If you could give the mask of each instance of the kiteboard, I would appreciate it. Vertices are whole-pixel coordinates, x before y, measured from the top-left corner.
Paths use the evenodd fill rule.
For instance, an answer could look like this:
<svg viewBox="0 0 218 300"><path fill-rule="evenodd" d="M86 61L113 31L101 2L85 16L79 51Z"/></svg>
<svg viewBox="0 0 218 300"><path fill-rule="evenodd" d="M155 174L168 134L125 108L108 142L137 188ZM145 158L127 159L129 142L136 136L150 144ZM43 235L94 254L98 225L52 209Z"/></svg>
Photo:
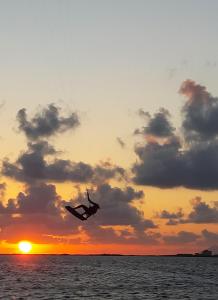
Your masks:
<svg viewBox="0 0 218 300"><path fill-rule="evenodd" d="M75 209L70 206L65 206L66 209L73 215L83 221L87 219L84 217L82 216L84 215L79 214Z"/></svg>

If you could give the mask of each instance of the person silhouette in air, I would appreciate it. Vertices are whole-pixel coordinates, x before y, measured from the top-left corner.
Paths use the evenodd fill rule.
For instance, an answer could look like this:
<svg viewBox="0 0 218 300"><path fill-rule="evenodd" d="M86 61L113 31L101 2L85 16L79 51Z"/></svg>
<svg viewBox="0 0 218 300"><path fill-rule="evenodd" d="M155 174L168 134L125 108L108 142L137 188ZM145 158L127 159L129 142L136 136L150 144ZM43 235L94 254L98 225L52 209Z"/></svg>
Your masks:
<svg viewBox="0 0 218 300"><path fill-rule="evenodd" d="M85 211L81 214L86 220L91 216L94 215L100 207L97 203L93 202L90 198L88 190L86 190L87 196L87 198L89 202L89 207L88 207L85 205L80 205L74 208L75 210L81 208Z"/></svg>

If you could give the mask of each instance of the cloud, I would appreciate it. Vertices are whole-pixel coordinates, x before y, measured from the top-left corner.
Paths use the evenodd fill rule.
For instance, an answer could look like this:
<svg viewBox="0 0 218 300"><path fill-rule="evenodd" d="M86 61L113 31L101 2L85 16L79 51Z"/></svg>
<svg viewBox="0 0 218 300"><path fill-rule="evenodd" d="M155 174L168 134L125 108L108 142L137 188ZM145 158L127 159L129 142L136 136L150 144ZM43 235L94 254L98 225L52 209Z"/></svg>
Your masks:
<svg viewBox="0 0 218 300"><path fill-rule="evenodd" d="M146 120L150 119L150 113L143 110L144 109L139 109L137 112L137 113L140 117L145 119Z"/></svg>
<svg viewBox="0 0 218 300"><path fill-rule="evenodd" d="M34 143L28 143L28 149L20 155L15 163L11 163L8 159L4 159L2 165L2 174L22 182L46 181L63 182L68 181L84 183L85 182L93 182L97 183L117 177L123 178L125 177L125 173L124 169L109 162L103 163L103 162L94 167L84 162L74 162L70 160L58 159L56 155L58 152L51 145L44 141L39 141ZM50 156L49 160L45 157Z"/></svg>
<svg viewBox="0 0 218 300"><path fill-rule="evenodd" d="M146 117L148 121L146 126L141 129L137 129L135 130L135 134L141 134L145 136L150 136L158 138L168 138L172 136L175 129L171 124L169 118L170 118L170 114L167 109L161 108L152 118L149 113L147 113L142 110L139 111L139 115L142 116L146 116Z"/></svg>
<svg viewBox="0 0 218 300"><path fill-rule="evenodd" d="M212 206L208 205L207 203L202 201L200 197L196 197L192 202L193 208L191 212L189 213L188 218L184 221L187 223L195 223L199 224L204 223L218 223L218 202L214 202L214 205Z"/></svg>
<svg viewBox="0 0 218 300"><path fill-rule="evenodd" d="M186 96L188 100L183 108L183 121L182 125L186 139L189 141L198 140L209 140L217 137L218 133L218 98L214 97L209 93L207 91L205 87L198 84L191 80L185 80L180 89L181 94Z"/></svg>
<svg viewBox="0 0 218 300"><path fill-rule="evenodd" d="M161 212L156 214L156 217L160 219L166 219L168 220L166 224L167 225L176 225L181 222L183 217L184 217L184 212L183 214L182 209L179 209L177 212L173 213L171 213L166 210L161 211Z"/></svg>
<svg viewBox="0 0 218 300"><path fill-rule="evenodd" d="M202 224L218 223L218 201L213 202L213 205L210 206L210 205L203 201L202 201L200 197L197 197L192 200L191 199L192 208L191 212L189 212L185 218L184 214L181 209L174 213L175 212L169 212L165 210L161 212L156 214L156 218L157 217L161 219L166 219L169 221L165 224L168 225L173 225L189 223Z"/></svg>
<svg viewBox="0 0 218 300"><path fill-rule="evenodd" d="M44 236L47 234L72 234L78 231L76 224L71 218L65 220L60 213L64 209L59 206L61 202L61 197L57 194L55 185L41 183L36 185L27 186L23 192L18 193L17 197L13 199L8 199L6 203L0 202L0 226L1 230L0 234L0 238L12 242L16 242L21 239L29 239L34 242L45 243L50 241Z"/></svg>
<svg viewBox="0 0 218 300"><path fill-rule="evenodd" d="M142 232L138 232L136 231L132 233L124 229L119 231L119 235L113 228L104 228L95 225L90 228L85 227L85 229L86 234L87 232L88 238L87 242L94 244L104 243L105 244L126 244L133 245L137 244L146 245L154 245L159 243L159 240L161 235L158 233L150 231Z"/></svg>
<svg viewBox="0 0 218 300"><path fill-rule="evenodd" d="M166 222L166 226L167 225L171 226L178 225L179 221L178 221L175 219L170 219Z"/></svg>
<svg viewBox="0 0 218 300"><path fill-rule="evenodd" d="M28 144L29 152L36 153L38 153L42 155L53 155L58 153L53 146L46 141L39 141L37 142L28 142Z"/></svg>
<svg viewBox="0 0 218 300"><path fill-rule="evenodd" d="M125 148L126 146L125 142L119 137L116 138L118 139L116 139L121 148Z"/></svg>
<svg viewBox="0 0 218 300"><path fill-rule="evenodd" d="M76 128L80 124L78 116L76 113L72 113L68 116L61 116L61 109L53 104L50 104L34 115L30 121L27 118L26 110L24 109L19 110L17 117L20 131L23 131L28 139L27 144L27 149L20 154L15 162L11 162L8 158L3 159L2 164L2 175L15 179L15 180L31 184L41 181L47 182L64 182L68 181L80 183L86 183L88 182L98 184L115 178L118 180L125 179L126 176L125 171L122 167L115 165L109 162L101 162L94 166L93 166L82 161L77 162L67 159L61 159L57 156L62 152L56 150L46 139L52 136L70 129Z"/></svg>
<svg viewBox="0 0 218 300"><path fill-rule="evenodd" d="M202 231L202 236L207 240L205 241L212 243L210 242L214 243L218 243L218 233L216 233L209 231L205 229Z"/></svg>
<svg viewBox="0 0 218 300"><path fill-rule="evenodd" d="M177 245L188 244L194 244L196 248L196 249L200 247L202 249L201 251L205 249L211 249L214 253L218 253L218 233L209 231L205 229L198 234L191 232L185 231L181 231L175 234L162 236L162 238L166 244L170 245L179 244Z"/></svg>
<svg viewBox="0 0 218 300"><path fill-rule="evenodd" d="M90 191L91 197L98 203L99 203L101 208L98 214L98 218L95 222L97 221L99 225L112 225L110 226L119 225L131 225L138 228L139 227L144 229L149 228L156 228L156 225L150 220L145 220L142 212L133 206L132 205L133 201L142 199L144 195L142 191L136 191L131 187L127 186L124 190L117 187L113 187L106 183L99 185L95 191L94 190ZM80 203L82 202L86 202L86 195L80 195L76 202Z"/></svg>
<svg viewBox="0 0 218 300"><path fill-rule="evenodd" d="M18 111L17 115L17 119L19 124L19 130L25 133L26 137L31 140L37 140L41 138L48 138L59 133L67 131L67 130L76 128L80 124L78 115L74 112L68 116L64 117L60 115L61 109L53 104L47 106L49 107L44 108L33 116L31 120L29 121L27 116L26 109L24 108Z"/></svg>
<svg viewBox="0 0 218 300"><path fill-rule="evenodd" d="M142 191L136 191L131 187L127 187L123 189L117 187L113 187L108 184L102 184L95 190L90 191L91 198L101 206L97 217L92 219L87 223L82 224L83 229L89 237L90 242L98 243L102 242L107 243L141 244L145 243L152 244L156 244L160 235L149 230L156 229L157 225L152 220L144 218L144 214L133 205L133 201L138 201L142 199L144 195ZM76 199L76 202L81 203L86 203L86 199L84 195L79 195L78 199ZM118 235L115 227L119 226L119 233ZM125 227L131 227L130 231Z"/></svg>
<svg viewBox="0 0 218 300"><path fill-rule="evenodd" d="M6 183L0 183L0 199L3 199L5 194L6 188Z"/></svg>
<svg viewBox="0 0 218 300"><path fill-rule="evenodd" d="M203 229L201 233L202 233L203 243L206 247L206 248L211 250L213 253L214 254L218 254L218 233L216 232L212 232L207 230L207 229Z"/></svg>
<svg viewBox="0 0 218 300"><path fill-rule="evenodd" d="M101 184L94 190L90 190L92 200L100 204L100 209L97 215L84 222L80 221L67 212L64 208L65 205L69 205L74 206L78 203L83 203L88 206L86 195L79 191L78 195L73 199L67 200L62 199L57 193L55 185L51 184L40 183L26 186L26 189L18 194L16 198L10 199L4 205L1 201L0 212L0 226L1 228L0 237L8 241L16 241L23 238L31 238L31 240L39 242L58 242L58 240L63 240L74 243L79 243L83 241L84 236L92 243L113 243L117 242L122 243L149 243L156 243L160 235L149 230L158 228L151 220L145 219L143 213L133 206L133 202L142 199L144 195L142 191L135 191L131 186L124 189L113 187L108 184ZM116 225L119 229L119 233L117 233ZM132 228L129 232L129 227Z"/></svg>
<svg viewBox="0 0 218 300"><path fill-rule="evenodd" d="M191 81L185 81L182 85L180 92L188 97L188 101L183 108L183 129L179 136L175 136L173 127L170 125L168 132L170 138L163 140L157 139L162 135L156 130L151 131L150 127L144 127L143 132L146 136L146 132L153 132L154 139L146 139L146 143L135 146L135 152L139 159L132 167L133 175L133 181L137 184L155 186L163 188L167 188L183 186L187 188L197 189L214 190L218 188L218 139L216 138L218 126L216 128L217 112L217 98L211 97L204 87L198 85ZM161 113L164 120L165 114Z"/></svg>
<svg viewBox="0 0 218 300"><path fill-rule="evenodd" d="M175 235L165 235L163 238L164 241L168 244L182 244L195 242L196 240L200 238L200 236L194 233L185 231L181 231Z"/></svg>
<svg viewBox="0 0 218 300"><path fill-rule="evenodd" d="M158 215L159 218L166 219L178 219L184 216L184 214L181 209L179 211L175 213L171 213L166 210L164 210L160 213Z"/></svg>
<svg viewBox="0 0 218 300"><path fill-rule="evenodd" d="M184 169L185 167L183 163L182 157L179 152L180 144L177 139L171 139L168 143L162 144L158 144L157 142L153 142L149 143L144 146L139 145L135 149L136 154L139 158L139 161L134 164L132 169L134 176L133 180L136 184L143 185L157 186L160 187L165 188L183 185L185 180L184 175Z"/></svg>
<svg viewBox="0 0 218 300"><path fill-rule="evenodd" d="M101 162L93 168L93 175L91 181L96 184L102 183L111 179L116 179L119 181L123 180L122 179L126 180L127 178L126 172L125 169L110 162L106 161L107 162Z"/></svg>
<svg viewBox="0 0 218 300"><path fill-rule="evenodd" d="M25 191L18 193L16 199L9 199L6 206L2 206L0 213L21 214L28 214L39 213L43 214L45 213L54 214L58 213L55 204L60 198L56 193L56 189L54 185L49 185L42 183L35 185L27 185Z"/></svg>
<svg viewBox="0 0 218 300"><path fill-rule="evenodd" d="M25 193L19 193L17 198L16 200L18 208L18 213L25 214L37 213L41 213L58 214L57 209L55 205L55 203L57 203L59 199L58 195L56 193L56 189L54 185L49 185L42 183L39 185L28 186Z"/></svg>

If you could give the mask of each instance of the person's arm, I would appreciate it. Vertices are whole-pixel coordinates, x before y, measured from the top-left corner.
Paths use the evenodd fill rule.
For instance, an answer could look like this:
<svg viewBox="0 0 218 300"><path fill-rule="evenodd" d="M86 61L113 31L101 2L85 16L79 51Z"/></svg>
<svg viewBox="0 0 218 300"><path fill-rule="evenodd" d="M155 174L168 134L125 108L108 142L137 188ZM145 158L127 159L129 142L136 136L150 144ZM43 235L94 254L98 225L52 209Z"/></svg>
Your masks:
<svg viewBox="0 0 218 300"><path fill-rule="evenodd" d="M90 200L89 193L87 189L86 188L87 198L89 202Z"/></svg>
<svg viewBox="0 0 218 300"><path fill-rule="evenodd" d="M91 204L95 205L97 204L90 199L88 190L86 190L87 192L87 196L88 200Z"/></svg>

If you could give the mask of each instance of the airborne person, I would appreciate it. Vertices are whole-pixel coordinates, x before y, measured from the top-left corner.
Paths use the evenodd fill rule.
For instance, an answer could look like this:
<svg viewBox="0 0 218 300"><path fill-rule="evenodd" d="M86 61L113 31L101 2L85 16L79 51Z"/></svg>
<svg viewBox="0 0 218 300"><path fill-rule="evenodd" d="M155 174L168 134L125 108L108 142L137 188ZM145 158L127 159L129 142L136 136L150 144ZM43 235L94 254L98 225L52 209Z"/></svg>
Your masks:
<svg viewBox="0 0 218 300"><path fill-rule="evenodd" d="M74 208L73 208L69 206L65 206L66 209L74 215L82 220L86 220L91 216L95 214L100 207L97 203L93 202L90 198L88 190L86 190L87 195L87 199L89 202L89 207L85 205L79 205ZM76 211L76 210L80 208L81 208L85 211L81 214Z"/></svg>

